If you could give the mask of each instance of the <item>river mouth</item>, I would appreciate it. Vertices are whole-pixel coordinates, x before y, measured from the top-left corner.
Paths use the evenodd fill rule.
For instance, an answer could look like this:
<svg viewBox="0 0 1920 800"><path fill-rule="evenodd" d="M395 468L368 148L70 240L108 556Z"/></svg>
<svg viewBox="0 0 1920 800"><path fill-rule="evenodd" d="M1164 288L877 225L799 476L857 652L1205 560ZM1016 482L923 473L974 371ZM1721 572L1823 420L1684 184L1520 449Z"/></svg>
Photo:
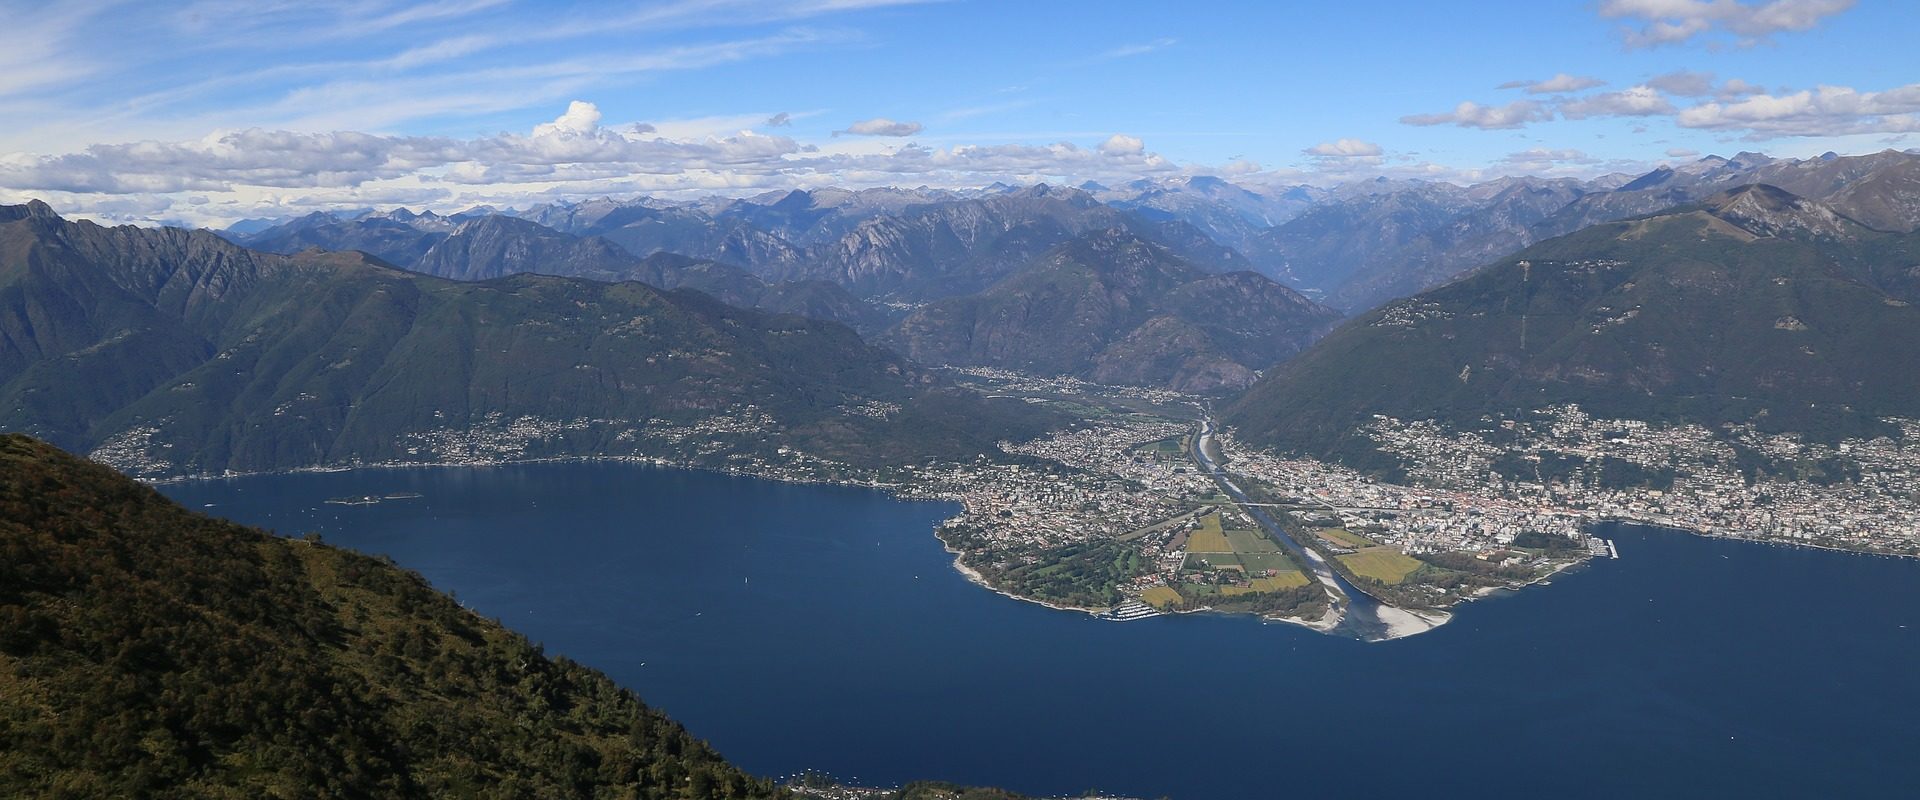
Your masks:
<svg viewBox="0 0 1920 800"><path fill-rule="evenodd" d="M1331 603L1328 614L1340 614L1338 623L1324 630L1326 634L1368 642L1380 642L1426 632L1444 621L1446 617L1432 618L1387 605L1360 589L1328 564L1321 554L1299 543L1288 531L1248 497L1233 480L1231 475L1207 452L1217 429L1210 416L1200 419L1200 428L1189 444L1189 457L1203 470L1213 477L1222 490L1298 560L1309 567L1317 581L1327 590Z"/></svg>

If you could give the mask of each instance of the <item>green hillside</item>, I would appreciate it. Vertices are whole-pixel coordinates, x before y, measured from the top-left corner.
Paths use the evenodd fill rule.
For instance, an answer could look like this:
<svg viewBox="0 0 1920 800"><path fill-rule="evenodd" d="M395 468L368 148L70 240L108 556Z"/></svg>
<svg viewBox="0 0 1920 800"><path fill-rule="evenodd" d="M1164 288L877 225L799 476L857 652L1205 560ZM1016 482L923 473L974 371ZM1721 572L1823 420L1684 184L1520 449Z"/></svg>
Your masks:
<svg viewBox="0 0 1920 800"><path fill-rule="evenodd" d="M1752 186L1653 217L1599 225L1536 245L1453 283L1356 317L1305 353L1270 373L1230 409L1226 420L1251 441L1291 450L1366 460L1372 447L1353 430L1376 414L1478 427L1484 419L1572 401L1598 415L1705 423L1754 422L1764 429L1830 436L1880 430L1879 416L1920 416L1920 294L1920 236L1872 231L1826 208L1769 186Z"/></svg>
<svg viewBox="0 0 1920 800"><path fill-rule="evenodd" d="M1104 383L1160 386L1184 391L1211 392L1243 388L1253 382L1257 372L1301 350L1339 315L1252 271L1212 274L1166 248L1120 228L1093 231L1056 247L982 293L933 301L908 316L882 340L924 363L992 366L1050 375L1073 375Z"/></svg>
<svg viewBox="0 0 1920 800"><path fill-rule="evenodd" d="M21 435L0 435L0 795L11 797L555 797L658 798L780 796L775 786L735 770L699 740L598 673L562 659L550 659L521 637L460 607L413 575L386 562L312 542L286 539L185 511L144 486Z"/></svg>

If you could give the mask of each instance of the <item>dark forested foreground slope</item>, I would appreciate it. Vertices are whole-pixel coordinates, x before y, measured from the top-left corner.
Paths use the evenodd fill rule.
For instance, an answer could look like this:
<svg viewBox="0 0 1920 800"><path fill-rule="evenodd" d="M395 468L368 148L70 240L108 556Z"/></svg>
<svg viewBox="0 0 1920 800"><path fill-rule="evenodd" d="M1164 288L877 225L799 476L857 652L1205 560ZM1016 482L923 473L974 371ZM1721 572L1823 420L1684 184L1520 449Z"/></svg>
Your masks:
<svg viewBox="0 0 1920 800"><path fill-rule="evenodd" d="M769 782L744 775L684 730L599 674L563 659L551 661L527 641L473 614L388 562L313 543L287 539L188 512L129 479L20 435L4 435L0 445L0 795L64 797L765 797L780 794Z"/></svg>
<svg viewBox="0 0 1920 800"><path fill-rule="evenodd" d="M396 270L357 253L275 255L246 250L205 232L101 226L63 221L43 204L0 208L0 430L23 431L151 475L398 461L473 460L575 455L656 456L700 464L790 450L862 467L939 458L972 458L1003 438L1038 433L1036 413L1016 401L994 402L946 386L840 325L735 308L698 293L662 291L646 285L521 275L480 283L459 283Z"/></svg>
<svg viewBox="0 0 1920 800"><path fill-rule="evenodd" d="M1352 449L1352 429L1375 414L1476 426L1485 415L1502 415L1573 401L1600 415L1705 423L1753 422L1765 429L1826 436L1867 432L1881 416L1920 414L1920 236L1870 230L1827 206L1758 184L1652 217L1604 224L1544 242L1451 284L1388 305L1350 321L1303 355L1273 371L1233 407L1227 420L1256 442L1317 454Z"/></svg>
<svg viewBox="0 0 1920 800"><path fill-rule="evenodd" d="M472 613L392 563L305 540L287 539L187 511L132 480L22 435L0 435L0 797L331 798L335 797L702 798L786 797L789 792L730 766L708 746L598 672L563 659L550 659L524 638ZM1011 793L914 783L896 792L865 794L875 800L1011 800Z"/></svg>

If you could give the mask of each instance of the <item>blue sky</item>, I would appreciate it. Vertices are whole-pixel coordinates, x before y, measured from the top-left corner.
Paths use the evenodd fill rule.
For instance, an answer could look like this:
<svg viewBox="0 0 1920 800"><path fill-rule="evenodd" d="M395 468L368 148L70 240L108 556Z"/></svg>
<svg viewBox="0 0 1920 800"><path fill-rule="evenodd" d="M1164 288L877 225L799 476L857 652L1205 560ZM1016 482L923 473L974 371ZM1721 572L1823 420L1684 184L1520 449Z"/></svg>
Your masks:
<svg viewBox="0 0 1920 800"><path fill-rule="evenodd" d="M45 196L65 209L106 218L210 221L336 205L516 204L607 194L737 194L821 184L976 185L996 180L1103 180L1223 173L1253 185L1323 184L1380 174L1466 182L1510 173L1590 175L1745 149L1794 156L1920 146L1920 62L1909 39L1920 26L1920 6L1881 0L1621 0L1495 3L1067 2L796 0L567 4L506 0L415 0L411 2L0 2L12 25L0 42L0 200Z"/></svg>

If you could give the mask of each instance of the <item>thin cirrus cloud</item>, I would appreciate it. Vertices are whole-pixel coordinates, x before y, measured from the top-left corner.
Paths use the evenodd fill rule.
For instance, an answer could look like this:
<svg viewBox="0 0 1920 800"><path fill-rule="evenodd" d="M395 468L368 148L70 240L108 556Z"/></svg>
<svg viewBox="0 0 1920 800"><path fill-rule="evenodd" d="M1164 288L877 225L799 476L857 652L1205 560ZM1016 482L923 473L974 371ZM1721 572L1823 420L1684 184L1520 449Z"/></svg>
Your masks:
<svg viewBox="0 0 1920 800"><path fill-rule="evenodd" d="M1558 73L1554 77L1540 81L1523 80L1506 82L1495 87L1499 89L1520 89L1529 94L1547 94L1576 92L1605 85L1605 81L1597 78Z"/></svg>
<svg viewBox="0 0 1920 800"><path fill-rule="evenodd" d="M896 121L882 116L854 122L844 129L834 131L833 136L848 135L886 137L908 137L919 133L925 128L921 123L910 121Z"/></svg>
<svg viewBox="0 0 1920 800"><path fill-rule="evenodd" d="M1123 45L1103 52L1099 55L1099 59L1104 60L1127 58L1143 55L1166 49L1178 45L1179 39L1170 37L1165 37L1146 42Z"/></svg>
<svg viewBox="0 0 1920 800"><path fill-rule="evenodd" d="M1322 158L1356 158L1377 157L1383 155L1383 150L1378 144L1353 138L1342 138L1329 142L1324 142L1304 150L1306 155Z"/></svg>
<svg viewBox="0 0 1920 800"><path fill-rule="evenodd" d="M1855 0L1761 0L1757 2L1741 2L1737 0L1602 0L1597 9L1601 18L1621 21L1617 32L1628 48L1646 48L1687 43L1702 37L1731 38L1740 46L1751 46L1769 41L1777 33L1809 31L1828 18L1849 10L1856 4Z"/></svg>

